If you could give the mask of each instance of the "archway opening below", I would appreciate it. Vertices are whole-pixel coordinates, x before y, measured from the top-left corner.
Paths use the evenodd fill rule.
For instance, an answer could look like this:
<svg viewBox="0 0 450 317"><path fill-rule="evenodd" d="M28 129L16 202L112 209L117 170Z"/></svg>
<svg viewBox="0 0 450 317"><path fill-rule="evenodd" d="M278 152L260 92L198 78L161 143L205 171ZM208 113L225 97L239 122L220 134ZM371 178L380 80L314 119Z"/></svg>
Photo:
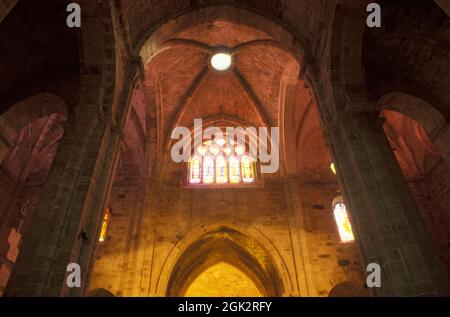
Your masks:
<svg viewBox="0 0 450 317"><path fill-rule="evenodd" d="M196 297L209 296L227 297L262 296L280 296L283 292L283 284L279 276L278 271L266 249L253 239L239 232L227 227L220 227L202 235L198 240L185 249L177 261L171 272L166 291L167 296L177 297L182 296Z"/></svg>
<svg viewBox="0 0 450 317"><path fill-rule="evenodd" d="M225 262L220 262L204 270L188 287L184 295L186 297L263 297L263 295L249 276L236 267Z"/></svg>

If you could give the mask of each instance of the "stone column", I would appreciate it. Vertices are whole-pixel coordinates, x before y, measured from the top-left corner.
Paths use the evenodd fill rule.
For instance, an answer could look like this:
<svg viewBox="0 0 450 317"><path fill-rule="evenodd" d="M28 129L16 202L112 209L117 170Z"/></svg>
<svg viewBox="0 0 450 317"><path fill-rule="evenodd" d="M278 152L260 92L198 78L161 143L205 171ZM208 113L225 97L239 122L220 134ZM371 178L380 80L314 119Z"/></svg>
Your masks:
<svg viewBox="0 0 450 317"><path fill-rule="evenodd" d="M92 214L90 220L90 231L92 236L99 237L104 217L105 211L108 206L109 199L114 179L119 163L119 159L124 150L123 133L117 129L113 129L107 156L108 158L107 162L112 166L105 171L109 171L109 175L104 175L103 180L105 183L103 200L99 200L99 203L101 203L100 212ZM93 249L85 249L86 265L87 274L83 275L84 280L83 289L71 289L70 294L72 296L86 296L89 291L89 285L92 275L99 246L98 240L91 240L94 244Z"/></svg>
<svg viewBox="0 0 450 317"><path fill-rule="evenodd" d="M284 181L285 197L288 208L286 208L286 216L289 227L292 250L292 255L294 260L294 264L296 279L297 293L289 294L283 294L286 296L300 296L302 297L311 296L311 291L312 287L310 279L312 275L311 270L311 264L310 255L308 251L306 236L302 228L304 228L304 220L303 213L301 209L301 204L299 200L300 184L300 177L297 175L291 175L285 177Z"/></svg>
<svg viewBox="0 0 450 317"><path fill-rule="evenodd" d="M381 267L381 288L371 288L374 295L383 296L419 296L448 294L448 277L438 257L430 235L426 230L418 209L410 193L394 154L384 133L381 120L374 112L364 111L351 111L346 113L342 111L336 115L335 120L326 127L326 134L330 142L335 162L338 168L338 176L351 212L350 216L355 228L356 239L366 263L378 263Z"/></svg>
<svg viewBox="0 0 450 317"><path fill-rule="evenodd" d="M46 183L43 189L33 215L29 230L24 238L20 253L7 287L7 296L53 296L68 295L71 291L66 284L66 268L69 263L80 263L82 281L85 282L90 255L94 250L96 238L97 226L92 225L93 219L99 219L106 186L105 178L109 177L109 171L112 167L107 156L111 154L110 142L111 138L110 124L104 120L98 120L97 105L88 103L79 106L79 115L71 131L66 131L56 155Z"/></svg>

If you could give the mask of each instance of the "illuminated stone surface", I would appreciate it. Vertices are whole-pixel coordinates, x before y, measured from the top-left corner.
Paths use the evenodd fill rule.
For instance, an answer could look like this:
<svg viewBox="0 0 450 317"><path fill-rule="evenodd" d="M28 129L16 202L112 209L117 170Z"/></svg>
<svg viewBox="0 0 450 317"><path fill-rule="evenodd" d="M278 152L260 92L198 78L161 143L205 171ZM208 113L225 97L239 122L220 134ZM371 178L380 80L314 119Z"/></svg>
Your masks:
<svg viewBox="0 0 450 317"><path fill-rule="evenodd" d="M189 297L260 297L262 295L252 280L240 270L233 266L227 263L221 262L209 268L203 272L194 280L185 293L184 296Z"/></svg>
<svg viewBox="0 0 450 317"><path fill-rule="evenodd" d="M366 29L364 1L273 0L244 1L80 1L85 22L80 30L65 29L66 13L63 0L2 1L0 5L0 41L2 48L0 87L0 218L0 295L5 291L10 296L180 296L199 274L206 284L217 274L237 279L237 271L213 266L225 261L250 278L257 288L272 296L340 296L357 295L407 296L447 294L448 280L443 269L450 269L449 232L450 90L448 46L449 18L433 1L379 1L383 11L383 29ZM212 126L280 126L280 171L257 178L256 186L193 188L184 185L188 174L185 167L170 160L170 134L175 126L191 127L197 117ZM332 196L343 190L356 242L341 243L331 205ZM68 263L75 261L84 268L93 267L81 289L65 288L63 273ZM222 46L234 50L232 68L224 73L211 70L207 59ZM371 290L364 288L365 262L377 261L385 271L382 288ZM106 240L97 246L104 209L109 207L112 211ZM8 239L13 229L19 234L12 248ZM239 277L248 284L239 292L248 292L251 282ZM336 165L337 177L330 169L330 161ZM205 296L216 290L205 286Z"/></svg>

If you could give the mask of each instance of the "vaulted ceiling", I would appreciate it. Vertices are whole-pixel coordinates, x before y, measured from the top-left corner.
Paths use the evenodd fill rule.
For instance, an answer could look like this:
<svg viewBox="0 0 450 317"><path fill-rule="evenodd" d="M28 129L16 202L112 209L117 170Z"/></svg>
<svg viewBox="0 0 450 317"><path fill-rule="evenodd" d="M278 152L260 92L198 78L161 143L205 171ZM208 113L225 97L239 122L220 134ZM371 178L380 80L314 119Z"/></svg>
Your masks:
<svg viewBox="0 0 450 317"><path fill-rule="evenodd" d="M195 118L201 118L206 119L220 116L251 124L257 127L271 124L278 125L281 77L284 69L292 59L286 52L274 46L255 43L239 50L234 57L235 64L233 69L223 74L215 72L208 67L208 57L210 53L200 49L186 42L186 45L176 45L162 52L152 59L146 66L147 77L153 78L157 93L159 106L162 110L162 123L165 134L176 125L191 127ZM263 39L271 39L266 35L259 31L243 26L223 21L216 21L197 26L177 34L175 38L196 41L211 47L224 46L231 48L241 44Z"/></svg>
<svg viewBox="0 0 450 317"><path fill-rule="evenodd" d="M145 81L141 82L133 97L133 107L125 131L129 155L144 172L150 156L144 146L152 137L148 132L155 124L160 131L158 142L165 143L170 132L175 126L192 126L194 118L215 121L215 125L227 125L231 122L243 126L283 126L284 116L293 116L293 124L287 128L294 135L295 155L299 169L309 179L331 180L328 167L331 159L321 131L317 109L310 91L298 77L300 67L295 59L274 42L273 38L282 28L302 39L310 54L329 58L329 41L336 5L334 1L250 0L246 1L224 0L205 1L201 0L136 1L116 0L110 3L117 7L118 19L134 53L139 56L140 45L159 28L172 19L176 31L166 38L166 47L144 63ZM404 91L428 101L448 119L450 111L448 107L450 99L448 61L450 20L434 1L413 0L409 1L396 1L380 0L383 11L382 29L365 29L362 64L369 94L375 100L394 90ZM70 108L78 103L80 66L78 31L64 27L68 0L28 0L18 2L0 24L0 70L0 114L15 103L39 92L52 92L62 98ZM208 68L208 57L216 46L235 48L235 66L230 72L219 74ZM182 30L182 15L201 10L200 15L208 15L208 23L184 22L195 26ZM286 95L283 89L287 77L295 92L290 112L285 111ZM359 0L345 0L340 5L351 7L360 5ZM240 19L254 26L274 24L262 30L239 23ZM262 17L255 23L247 21L250 15ZM150 109L153 103L158 109L158 117ZM213 19L217 12L223 14L224 19Z"/></svg>
<svg viewBox="0 0 450 317"><path fill-rule="evenodd" d="M141 129L145 131L145 113L149 103L155 102L159 113L157 117L158 128L162 131L158 141L164 144L164 151L168 151L166 146L170 143L170 132L177 126L192 128L194 119L202 119L204 124L212 121L215 126L270 127L274 126L283 127L286 115L292 124L286 128L295 140L292 146L297 147L298 153L293 149L292 154L298 156L298 162L306 177L317 180L335 180L329 169L330 157L320 126L316 105L311 93L299 76L300 68L296 60L266 33L244 25L218 19L213 21L195 26L174 34L161 45L162 49L150 59L145 66L146 83L137 89L133 101L135 123L140 123ZM234 66L228 71L220 74L209 67L208 60L217 47L227 47L233 52ZM139 139L137 129L131 133L135 141ZM136 146L130 142L130 147L137 153ZM172 173L179 169L173 165ZM286 93L286 89L292 89L292 93ZM289 102L291 110L286 108Z"/></svg>

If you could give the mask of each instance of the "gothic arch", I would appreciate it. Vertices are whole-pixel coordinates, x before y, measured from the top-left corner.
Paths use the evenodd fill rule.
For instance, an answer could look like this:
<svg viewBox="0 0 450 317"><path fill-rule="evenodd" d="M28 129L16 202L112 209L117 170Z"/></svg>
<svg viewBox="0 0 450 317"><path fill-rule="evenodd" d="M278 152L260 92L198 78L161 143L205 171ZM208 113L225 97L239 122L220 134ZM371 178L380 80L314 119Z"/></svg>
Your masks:
<svg viewBox="0 0 450 317"><path fill-rule="evenodd" d="M40 93L19 102L12 106L9 110L0 116L2 123L10 125L17 133L19 131L28 124L42 117L55 113L59 114L67 120L67 107L64 101L59 97L50 93Z"/></svg>
<svg viewBox="0 0 450 317"><path fill-rule="evenodd" d="M40 93L17 103L0 116L0 161L2 160L7 151L14 143L21 130L29 124L41 118L52 114L56 114L60 117L61 121L67 120L68 114L66 103L58 96L50 93Z"/></svg>
<svg viewBox="0 0 450 317"><path fill-rule="evenodd" d="M266 33L273 39L255 40L240 44L233 48L231 52L236 52L250 46L271 46L283 51L292 57L292 61L285 68L280 89L280 98L277 103L280 111L292 112L295 105L295 94L289 93L285 94L287 87L295 84L298 80L300 71L304 62L313 67L314 63L310 53L311 45L301 34L297 33L279 20L275 22L260 13L256 13L248 8L244 9L226 5L217 5L215 6L203 7L175 16L170 16L164 20L148 29L145 33L137 42L133 49L134 54L140 57L144 65L161 52L176 46L185 45L191 46L203 51L210 52L213 48L197 41L182 39L174 39L174 35L187 29L206 23L217 20L230 22L239 25L243 25ZM180 102L173 116L167 124L168 128L165 133L160 126L158 139L162 139L163 148L169 148L172 141L169 133L179 123L189 101L208 76L208 69L204 68L197 76ZM233 74L250 99L263 126L274 126L267 114L264 107L249 85L237 70L233 70ZM286 150L281 153L282 169L287 165L287 173L296 174L296 161L288 158L295 158L295 152L289 152L290 146L283 146ZM286 119L288 122L280 122L281 133L295 123L289 121L293 117L283 113L278 119ZM295 144L295 135L286 133L290 145ZM158 119L162 116L162 109L157 106ZM160 167L160 172L165 168L163 163Z"/></svg>
<svg viewBox="0 0 450 317"><path fill-rule="evenodd" d="M246 130L245 144L249 145L250 138L259 144L263 144L268 149L270 149L272 145L272 141L269 135L267 139L265 139L260 137L258 127L249 122L228 114L223 113L217 115L209 116L202 118L202 122L201 131L194 129L194 123L187 127L190 131L192 145L194 145L195 135L197 133L199 134L204 132L208 127L218 127L222 130L224 138L226 134L225 128L229 127L243 127L244 129L248 127L254 127L255 130ZM165 145L166 150L162 155L164 158L160 168L159 175L162 175L167 172L167 168L173 167L172 160L169 158L171 145L175 144L178 140L174 139L169 139ZM183 170L184 165L180 165L180 169ZM270 132L270 127L267 127L269 134ZM282 168L283 164L280 164L280 168Z"/></svg>
<svg viewBox="0 0 450 317"><path fill-rule="evenodd" d="M163 21L157 26L152 26L137 43L134 48L135 55L140 55L144 64L162 49L167 48L165 43L172 35L189 28L216 20L223 20L242 25L245 25L264 32L281 44L281 48L287 52L290 52L300 63L306 58L310 61L310 50L309 43L298 36L296 36L283 26L274 22L262 15L248 10L225 5L218 5L191 11L178 16L172 16Z"/></svg>
<svg viewBox="0 0 450 317"><path fill-rule="evenodd" d="M209 116L202 119L202 129L203 131L210 127L254 127L254 124L231 115L223 114L218 114L220 115ZM252 133L252 131L249 131L249 136L250 136L270 149L271 143L271 139L265 140L260 138L259 135L258 127L255 127L256 131L256 134ZM191 132L191 137L194 138L194 135L197 130L194 129L193 123L189 128ZM269 130L270 132L270 127L265 127Z"/></svg>
<svg viewBox="0 0 450 317"><path fill-rule="evenodd" d="M377 102L377 110L392 110L403 114L418 122L425 130L430 138L433 139L438 135L441 130L447 123L447 121L444 116L429 103L415 96L398 91L396 92L392 92L385 95Z"/></svg>
<svg viewBox="0 0 450 317"><path fill-rule="evenodd" d="M210 231L203 235L200 239L189 246L178 259L171 273L166 292L167 296L179 296L184 295L185 291L198 275L208 268L220 262L228 263L236 267L246 274L252 280L259 290L261 294L268 296L281 296L283 288L275 269L264 249L257 242L253 241L241 233L227 227L218 227L217 229Z"/></svg>
<svg viewBox="0 0 450 317"><path fill-rule="evenodd" d="M183 236L183 237L172 249L164 261L162 269L158 277L156 287L156 296L177 296L184 290L175 286L181 281L188 282L187 276L191 273L196 276L204 269L214 264L214 260L200 261L188 272L183 267L187 259L195 259L195 257L189 257L190 251L194 245L200 250L204 250L198 255L205 255L205 251L211 250L206 243L213 242L210 246L214 245L214 235L218 236L222 235L218 244L224 248L230 250L233 248L236 252L230 252L238 258L238 263L232 263L253 279L256 285L261 287L262 291L270 296L283 296L292 293L294 288L290 275L284 260L274 244L262 233L251 225L235 220L229 219L222 215L223 220L213 221L195 228ZM254 245L264 254L267 266L263 268L251 255L247 247L243 247L241 243L236 243L233 238L223 238L224 234L230 237L238 237L237 240L245 241ZM262 280L270 284L264 289L261 284ZM246 268L242 263L247 263Z"/></svg>
<svg viewBox="0 0 450 317"><path fill-rule="evenodd" d="M300 65L305 61L312 65L311 49L310 44L301 35L293 33L287 26L274 22L263 15L249 10L225 5L218 5L216 6L204 7L182 14L174 16L170 16L156 25L150 27L145 33L137 42L133 49L134 55L140 56L144 65L148 63L151 59L163 51L168 49L176 45L187 45L194 46L202 50L210 51L212 47L193 41L187 40L173 39L174 35L184 30L206 23L217 20L226 21L239 25L243 25L263 32L274 38L269 40L260 40L252 41L238 45L234 48L236 52L252 45L266 45L273 46L283 51L294 58ZM257 99L255 103L255 109L260 117L264 125L268 125L270 122L267 117ZM196 89L207 76L207 68L196 79L190 89L194 92ZM238 73L235 78L243 82L244 89L251 98L253 94L245 89L246 83ZM172 125L176 126L178 114L178 112ZM180 107L181 112L185 109ZM189 93L187 98L193 94ZM156 111L161 112L159 108ZM166 145L168 139L166 136Z"/></svg>
<svg viewBox="0 0 450 317"><path fill-rule="evenodd" d="M450 144L449 140L450 136L450 126L445 118L437 109L427 102L422 99L415 96L398 91L387 94L378 100L377 109L380 110L391 110L402 114L416 121L425 131L430 141L437 146L438 149L443 158L448 162L450 162Z"/></svg>

